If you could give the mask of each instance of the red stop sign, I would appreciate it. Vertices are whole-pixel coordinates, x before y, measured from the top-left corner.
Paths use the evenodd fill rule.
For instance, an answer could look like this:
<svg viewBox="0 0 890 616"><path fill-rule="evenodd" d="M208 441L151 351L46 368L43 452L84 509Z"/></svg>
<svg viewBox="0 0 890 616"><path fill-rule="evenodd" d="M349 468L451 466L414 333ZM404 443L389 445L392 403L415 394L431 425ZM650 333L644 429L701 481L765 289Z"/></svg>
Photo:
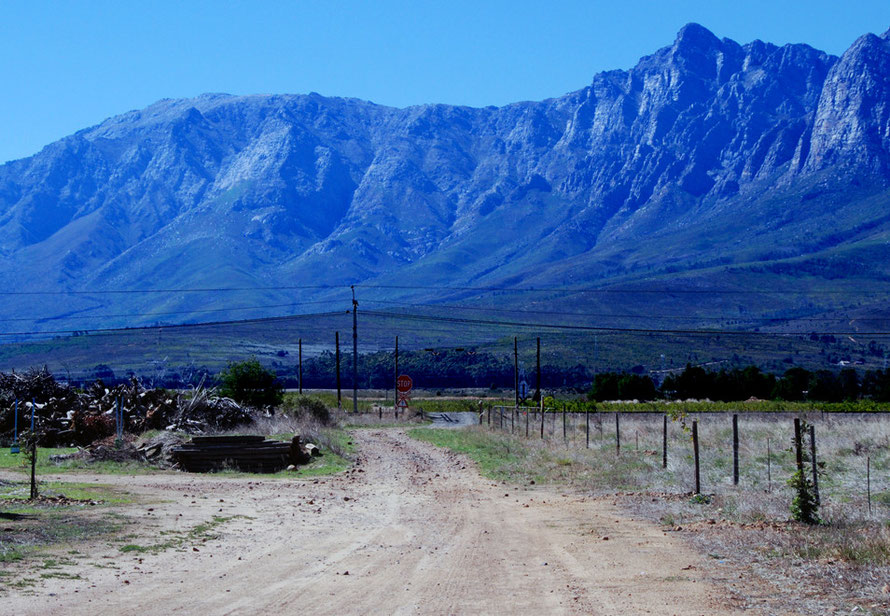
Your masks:
<svg viewBox="0 0 890 616"><path fill-rule="evenodd" d="M410 392L413 386L413 381L410 376L402 374L398 376L397 381L397 391L401 393L406 393Z"/></svg>

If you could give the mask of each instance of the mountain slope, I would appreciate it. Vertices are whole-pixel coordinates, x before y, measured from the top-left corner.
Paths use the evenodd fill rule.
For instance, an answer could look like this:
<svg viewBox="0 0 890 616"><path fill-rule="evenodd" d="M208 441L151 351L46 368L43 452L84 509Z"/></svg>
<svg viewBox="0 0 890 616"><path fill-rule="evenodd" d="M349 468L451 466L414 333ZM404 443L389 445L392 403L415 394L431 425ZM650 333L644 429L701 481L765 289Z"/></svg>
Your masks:
<svg viewBox="0 0 890 616"><path fill-rule="evenodd" d="M394 109L362 101L318 96L204 96L187 100L163 100L143 110L126 113L50 145L35 156L0 166L0 279L6 289L89 290L373 284L411 286L473 286L646 285L743 288L780 284L807 291L847 275L863 292L884 294L890 155L890 36L864 35L839 59L804 45L737 44L692 23L681 30L674 44L640 60L633 69L598 74L589 86L555 99L479 109L438 105ZM156 321L158 317L100 317L105 314L183 311L169 321L203 320L196 310L331 299L340 295L318 290L234 291L225 295L80 295L61 305L51 296L12 297L1 315L89 317L91 327ZM839 301L804 296L788 299L743 298L740 313L797 315L838 308ZM406 289L367 292L374 299L441 300L442 292ZM845 256L863 246L866 263L851 269ZM506 298L510 307L528 304L526 295ZM53 320L53 327L74 326L71 318ZM251 317L281 310L249 310ZM776 268L786 259L795 267Z"/></svg>

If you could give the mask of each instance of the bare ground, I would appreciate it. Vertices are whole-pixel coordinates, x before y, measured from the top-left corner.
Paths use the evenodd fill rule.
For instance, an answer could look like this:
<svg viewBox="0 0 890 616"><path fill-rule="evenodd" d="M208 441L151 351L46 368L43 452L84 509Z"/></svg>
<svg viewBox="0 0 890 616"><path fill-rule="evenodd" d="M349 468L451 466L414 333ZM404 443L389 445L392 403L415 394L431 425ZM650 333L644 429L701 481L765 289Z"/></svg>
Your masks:
<svg viewBox="0 0 890 616"><path fill-rule="evenodd" d="M152 502L128 510L138 521L132 543L144 546L163 542L165 537L187 537L186 531L217 516L229 519L214 529L212 538L191 537L156 553L121 552L119 543L93 545L88 557L79 557L63 571L80 579L43 578L33 589L9 590L0 600L5 614L280 614L307 611L314 614L630 614L714 615L741 612L728 579L712 580L707 560L670 533L649 522L628 518L611 502L534 487L519 490L483 479L466 458L407 437L401 429L356 430L360 454L356 468L338 476L316 480L245 479L190 475L100 476L86 480L119 484Z"/></svg>

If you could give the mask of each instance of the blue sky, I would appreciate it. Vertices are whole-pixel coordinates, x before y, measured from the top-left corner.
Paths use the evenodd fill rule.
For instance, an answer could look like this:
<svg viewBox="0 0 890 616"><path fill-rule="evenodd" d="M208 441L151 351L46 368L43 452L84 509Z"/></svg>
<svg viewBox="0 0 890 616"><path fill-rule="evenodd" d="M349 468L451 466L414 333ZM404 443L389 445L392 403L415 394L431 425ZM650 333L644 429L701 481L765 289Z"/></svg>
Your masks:
<svg viewBox="0 0 890 616"><path fill-rule="evenodd" d="M558 96L586 85L597 71L632 67L640 57L672 42L681 25L692 21L742 43L757 39L778 43L802 42L839 55L861 34L890 29L889 0L824 1L618 0L509 1L417 0L248 2L183 0L143 2L0 0L0 52L3 89L0 104L0 161L29 156L51 142L113 115L145 106L161 98L190 97L204 92L253 93L307 93L355 97L397 106L436 102L481 106Z"/></svg>

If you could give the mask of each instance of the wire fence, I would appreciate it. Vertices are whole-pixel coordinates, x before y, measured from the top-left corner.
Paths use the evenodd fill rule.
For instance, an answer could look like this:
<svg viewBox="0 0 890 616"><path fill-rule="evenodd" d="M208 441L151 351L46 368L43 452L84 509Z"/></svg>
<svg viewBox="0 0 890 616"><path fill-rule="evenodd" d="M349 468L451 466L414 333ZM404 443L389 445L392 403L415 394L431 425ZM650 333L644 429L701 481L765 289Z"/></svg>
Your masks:
<svg viewBox="0 0 890 616"><path fill-rule="evenodd" d="M814 482L821 502L821 516L828 522L887 518L890 511L890 416L882 413L820 414L703 412L669 417L662 413L571 412L558 408L491 406L479 417L483 427L524 441L589 469L593 486L605 477L613 481L602 487L647 491L661 495L675 493L735 496L735 505L750 520L781 518L793 493L787 482L797 467L794 445L795 419L812 427L813 441L805 429L802 438L805 477ZM813 474L813 450L817 473Z"/></svg>

